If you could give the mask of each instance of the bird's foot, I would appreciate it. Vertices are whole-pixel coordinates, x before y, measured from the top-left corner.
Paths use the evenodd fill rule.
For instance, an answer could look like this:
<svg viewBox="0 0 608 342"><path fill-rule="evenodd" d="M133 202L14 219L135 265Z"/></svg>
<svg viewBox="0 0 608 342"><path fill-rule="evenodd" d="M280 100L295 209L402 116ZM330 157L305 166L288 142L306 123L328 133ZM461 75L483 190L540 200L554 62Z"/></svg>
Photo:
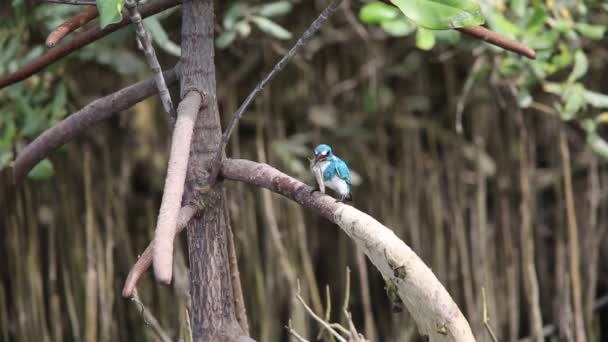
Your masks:
<svg viewBox="0 0 608 342"><path fill-rule="evenodd" d="M316 192L319 192L320 190L319 186L317 184L317 186L313 188L310 192L310 194L312 194Z"/></svg>

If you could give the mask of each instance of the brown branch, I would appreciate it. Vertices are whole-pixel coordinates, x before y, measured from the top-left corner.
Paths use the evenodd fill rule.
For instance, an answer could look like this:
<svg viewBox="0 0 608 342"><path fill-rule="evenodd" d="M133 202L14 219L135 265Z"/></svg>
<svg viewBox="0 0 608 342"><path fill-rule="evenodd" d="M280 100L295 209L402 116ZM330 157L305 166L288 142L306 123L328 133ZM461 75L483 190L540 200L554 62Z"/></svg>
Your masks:
<svg viewBox="0 0 608 342"><path fill-rule="evenodd" d="M0 89L23 80L37 73L61 58L117 30L130 24L130 19L126 16L122 21L116 24L107 26L104 30L97 26L79 34L71 40L67 42L50 49L47 53L33 61L21 69L11 74L6 75L0 79ZM179 0L158 0L141 6L141 14L144 18L155 14L177 5L182 2Z"/></svg>
<svg viewBox="0 0 608 342"><path fill-rule="evenodd" d="M136 293L136 287L139 280L145 271L152 265L153 257L153 241L147 247L141 255L129 273L122 292L122 296L126 298L132 298ZM176 233L180 233L186 226L195 213L195 209L191 206L185 206L180 209L176 227Z"/></svg>
<svg viewBox="0 0 608 342"><path fill-rule="evenodd" d="M93 6L85 6L77 15L67 20L61 24L50 33L47 38L46 42L46 46L50 48L54 47L57 43L70 33L81 27L92 20L96 18L99 14L97 7Z"/></svg>
<svg viewBox="0 0 608 342"><path fill-rule="evenodd" d="M102 98L97 99L44 132L22 150L17 157L13 168L15 183L19 183L32 168L55 149L69 141L85 129L100 121L104 120L121 111L129 108L139 102L155 94L157 90L153 79L148 79L134 84ZM176 82L177 78L176 68L163 73L168 84Z"/></svg>
<svg viewBox="0 0 608 342"><path fill-rule="evenodd" d="M500 35L482 26L477 26L475 27L458 28L457 30L463 33L478 39L503 48L516 53L522 55L531 59L535 59L535 51L531 48L517 41Z"/></svg>

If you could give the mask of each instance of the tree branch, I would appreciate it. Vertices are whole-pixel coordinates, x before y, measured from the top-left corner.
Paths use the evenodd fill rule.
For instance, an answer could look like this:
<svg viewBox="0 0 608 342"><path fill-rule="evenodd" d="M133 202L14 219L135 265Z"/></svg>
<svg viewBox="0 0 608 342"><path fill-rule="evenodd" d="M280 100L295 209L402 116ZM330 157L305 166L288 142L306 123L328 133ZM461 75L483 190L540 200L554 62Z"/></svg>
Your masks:
<svg viewBox="0 0 608 342"><path fill-rule="evenodd" d="M179 211L183 195L194 125L203 100L201 95L196 91L190 91L179 104L177 120L174 128L166 179L155 234L155 244L153 256L154 272L157 279L162 282L169 284L172 278L173 252L173 243L176 232Z"/></svg>
<svg viewBox="0 0 608 342"><path fill-rule="evenodd" d="M92 20L96 18L99 14L96 6L85 6L77 15L67 20L61 24L50 33L47 38L46 42L46 46L50 48L54 47L57 43L70 33L81 27Z"/></svg>
<svg viewBox="0 0 608 342"><path fill-rule="evenodd" d="M129 108L139 102L155 94L156 88L153 79L148 79L134 84L102 98L97 99L44 132L22 150L17 157L13 168L15 183L19 183L28 172L39 162L47 156L55 149L69 141L82 131L87 128L98 122L108 118L121 111ZM163 74L169 85L177 81L177 69L173 68Z"/></svg>
<svg viewBox="0 0 608 342"><path fill-rule="evenodd" d="M271 190L297 202L304 207L315 210L328 220L337 224L365 253L386 280L395 283L398 294L416 322L420 333L429 336L431 341L474 341L474 337L466 320L446 290L432 272L416 254L388 228L384 226L373 218L351 206L336 202L331 197L317 193L311 194L311 187L267 165L245 160L237 160L227 159L222 164L221 173L224 178L244 182Z"/></svg>
<svg viewBox="0 0 608 342"><path fill-rule="evenodd" d="M433 273L415 253L389 229L370 216L350 206L335 201L332 197L318 193L311 193L311 187L283 173L268 165L245 160L226 159L222 162L221 176L227 179L244 182L256 186L265 188L282 195L319 214L339 226L365 253L386 280L394 284L398 294L416 322L420 333L429 336L431 341L475 341L467 321L446 290ZM144 272L139 267L138 272Z"/></svg>
<svg viewBox="0 0 608 342"><path fill-rule="evenodd" d="M291 60L331 16L336 12L342 0L333 0L320 14L306 30L289 51L281 59L273 68L269 74L256 85L256 86L233 115L231 120L227 128L222 135L220 146L213 159L211 166L211 171L208 180L208 184L214 184L217 178L221 164L221 160L226 146L234 129L243 115L245 111L255 98L263 89Z"/></svg>
<svg viewBox="0 0 608 342"><path fill-rule="evenodd" d="M131 21L135 26L139 44L145 55L148 64L153 73L155 81L165 112L171 116L175 115L174 109L170 94L162 74L162 68L161 68L157 58L149 36L144 27L142 22L142 18L137 7L135 0L126 0L125 3Z"/></svg>
<svg viewBox="0 0 608 342"><path fill-rule="evenodd" d="M124 18L121 22L108 26L104 29L97 27L92 28L79 34L71 40L55 47L42 56L36 59L21 69L13 73L0 78L0 89L25 79L37 73L61 58L123 27L127 26L130 22L129 18ZM141 14L144 18L155 14L177 5L182 2L179 0L158 0L141 6Z"/></svg>
<svg viewBox="0 0 608 342"><path fill-rule="evenodd" d="M44 2L60 4L75 5L91 5L95 6L97 1L93 0L43 0Z"/></svg>
<svg viewBox="0 0 608 342"><path fill-rule="evenodd" d="M152 265L153 257L153 250L154 242L151 242L140 256L135 264L129 273L122 291L122 296L125 298L132 298L136 293L136 287L139 280L145 271ZM176 233L181 233L195 213L195 210L193 206L185 206L180 209L176 226Z"/></svg>
<svg viewBox="0 0 608 342"><path fill-rule="evenodd" d="M531 48L517 41L500 35L482 26L459 28L457 30L470 36L497 46L524 56L531 59L535 59L535 51Z"/></svg>

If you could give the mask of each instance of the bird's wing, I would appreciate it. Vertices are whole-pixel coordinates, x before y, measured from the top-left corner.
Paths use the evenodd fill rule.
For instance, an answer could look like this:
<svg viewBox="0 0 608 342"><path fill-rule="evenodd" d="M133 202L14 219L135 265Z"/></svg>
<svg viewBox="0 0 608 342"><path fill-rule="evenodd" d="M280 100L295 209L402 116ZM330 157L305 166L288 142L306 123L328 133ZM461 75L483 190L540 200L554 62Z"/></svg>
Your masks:
<svg viewBox="0 0 608 342"><path fill-rule="evenodd" d="M335 163L335 166L338 177L340 178L350 185L351 183L351 178L349 170L346 164L341 159L337 159Z"/></svg>

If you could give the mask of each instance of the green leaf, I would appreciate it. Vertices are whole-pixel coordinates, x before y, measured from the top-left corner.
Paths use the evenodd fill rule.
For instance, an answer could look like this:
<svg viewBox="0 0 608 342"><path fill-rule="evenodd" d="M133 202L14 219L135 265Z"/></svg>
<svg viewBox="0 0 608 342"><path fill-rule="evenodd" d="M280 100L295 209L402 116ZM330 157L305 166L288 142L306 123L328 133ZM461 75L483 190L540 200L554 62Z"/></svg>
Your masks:
<svg viewBox="0 0 608 342"><path fill-rule="evenodd" d="M567 121L573 119L576 115L582 108L585 104L585 101L583 97L583 92L584 88L579 84L575 84L567 89L561 98L566 102L564 107L560 114L562 119Z"/></svg>
<svg viewBox="0 0 608 342"><path fill-rule="evenodd" d="M262 31L266 33L271 35L276 38L282 40L290 39L293 35L291 33L279 25L272 21L266 18L258 16L252 16L252 20L257 27Z"/></svg>
<svg viewBox="0 0 608 342"><path fill-rule="evenodd" d="M605 159L608 159L608 143L597 134L595 133L589 133L587 136L587 142L589 145L592 151L600 156Z"/></svg>
<svg viewBox="0 0 608 342"><path fill-rule="evenodd" d="M169 37L166 31L160 23L158 15L153 16L143 20L143 23L146 29L149 33L153 41L166 52L179 58L181 54L181 50L180 46L173 42Z"/></svg>
<svg viewBox="0 0 608 342"><path fill-rule="evenodd" d="M588 62L587 58L585 54L582 50L576 50L574 58L574 66L572 72L568 78L568 82L573 82L578 80L586 74L588 69Z"/></svg>
<svg viewBox="0 0 608 342"><path fill-rule="evenodd" d="M415 24L405 17L402 17L394 20L384 21L381 24L382 29L386 32L392 36L396 36L397 37L402 36L406 36L412 33L416 28Z"/></svg>
<svg viewBox="0 0 608 342"><path fill-rule="evenodd" d="M517 93L516 97L519 107L524 108L528 108L532 103L533 99L529 91L525 88L521 88Z"/></svg>
<svg viewBox="0 0 608 342"><path fill-rule="evenodd" d="M223 49L227 47L235 40L236 36L236 31L231 30L229 31L225 31L220 34L216 39L215 43L218 49Z"/></svg>
<svg viewBox="0 0 608 342"><path fill-rule="evenodd" d="M604 35L606 30L606 26L602 25L594 25L583 23L576 23L574 27L580 34L589 39L598 40L602 39Z"/></svg>
<svg viewBox="0 0 608 342"><path fill-rule="evenodd" d="M100 25L102 29L111 24L117 23L122 20L122 16L121 12L123 8L124 4L124 0L97 0L96 2L100 17Z"/></svg>
<svg viewBox="0 0 608 342"><path fill-rule="evenodd" d="M391 0L404 14L419 26L424 28L437 30L458 28L462 27L477 26L484 23L484 19L479 4L473 0Z"/></svg>
<svg viewBox="0 0 608 342"><path fill-rule="evenodd" d="M510 21L500 13L497 12L490 15L488 19L488 24L490 28L499 33L510 37L514 37L519 34L520 30L514 23Z"/></svg>
<svg viewBox="0 0 608 342"><path fill-rule="evenodd" d="M270 3L266 4L259 7L257 13L262 16L267 17L275 17L284 15L290 12L292 6L289 1L277 1Z"/></svg>
<svg viewBox="0 0 608 342"><path fill-rule="evenodd" d="M372 24L382 23L396 19L397 19L400 14L400 10L395 7L384 3L379 1L374 1L364 5L359 12L359 17L361 21L365 23Z"/></svg>
<svg viewBox="0 0 608 342"><path fill-rule="evenodd" d="M29 173L27 177L34 180L46 180L53 176L54 170L52 163L48 159L44 159L35 166Z"/></svg>
<svg viewBox="0 0 608 342"><path fill-rule="evenodd" d="M424 50L431 50L435 44L435 38L433 32L429 30L420 27L417 29L416 38L416 45L419 49Z"/></svg>
<svg viewBox="0 0 608 342"><path fill-rule="evenodd" d="M240 17L242 16L244 11L245 11L245 7L241 2L237 2L233 5L227 10L223 20L223 25L226 30L232 30Z"/></svg>
<svg viewBox="0 0 608 342"><path fill-rule="evenodd" d="M584 90L582 94L583 97L588 104L594 107L599 108L608 108L608 95L603 94L587 90Z"/></svg>
<svg viewBox="0 0 608 342"><path fill-rule="evenodd" d="M532 35L538 32L544 25L546 16L546 12L544 8L537 5L527 17L526 17L524 26L526 31L526 35Z"/></svg>

